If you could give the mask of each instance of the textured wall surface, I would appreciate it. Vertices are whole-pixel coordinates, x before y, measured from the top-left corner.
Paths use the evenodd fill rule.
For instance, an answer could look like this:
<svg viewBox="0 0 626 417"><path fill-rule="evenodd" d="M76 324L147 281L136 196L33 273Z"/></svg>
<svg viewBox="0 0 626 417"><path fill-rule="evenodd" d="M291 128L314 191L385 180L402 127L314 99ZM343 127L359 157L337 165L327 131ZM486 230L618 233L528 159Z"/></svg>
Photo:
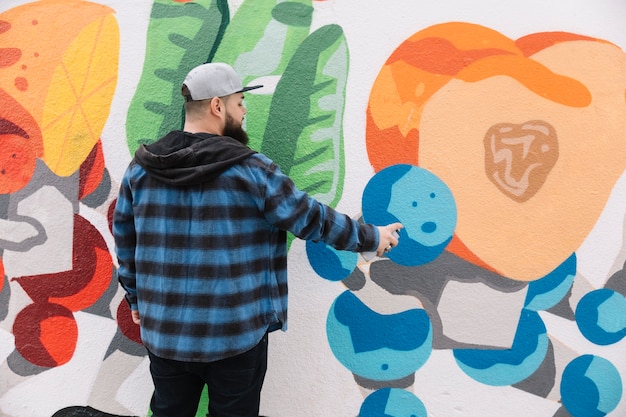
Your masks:
<svg viewBox="0 0 626 417"><path fill-rule="evenodd" d="M307 193L357 219L379 224L402 221L399 246L382 259L341 252L320 243L291 240L289 253L290 293L289 331L271 334L269 368L262 400L262 414L274 417L565 417L626 416L626 332L626 175L626 4L621 0L526 1L462 0L233 0L93 0L1 1L0 6L0 417L147 416L152 389L145 350L118 285L110 221L120 179L136 148L182 126L181 81L192 66L211 61L230 62L246 84L264 84L263 88L246 93L246 125L253 148L270 156ZM206 397L197 415L206 414Z"/></svg>

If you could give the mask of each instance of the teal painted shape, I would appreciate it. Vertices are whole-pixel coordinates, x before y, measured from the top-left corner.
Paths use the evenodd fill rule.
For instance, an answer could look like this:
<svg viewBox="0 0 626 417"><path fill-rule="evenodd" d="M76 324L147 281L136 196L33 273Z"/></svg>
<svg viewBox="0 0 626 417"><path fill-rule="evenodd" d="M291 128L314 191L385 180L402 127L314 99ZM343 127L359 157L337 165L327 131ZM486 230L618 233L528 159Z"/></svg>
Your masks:
<svg viewBox="0 0 626 417"><path fill-rule="evenodd" d="M373 311L352 293L347 291L339 296L332 305L327 318L327 335L330 347L337 359L348 369L355 374L365 378L380 381L388 381L403 378L413 373L426 362L432 351L432 340L433 334L430 319L425 311L420 309L413 309L391 315L383 315Z"/></svg>
<svg viewBox="0 0 626 417"><path fill-rule="evenodd" d="M546 310L556 305L567 295L573 284L574 278L576 273L577 259L575 254L573 254L553 271L548 274L544 277L529 284L525 304L526 309L535 311Z"/></svg>
<svg viewBox="0 0 626 417"><path fill-rule="evenodd" d="M360 409L359 417L428 417L427 411L422 401L413 394L405 390L396 388L384 388L373 392L365 399Z"/></svg>
<svg viewBox="0 0 626 417"><path fill-rule="evenodd" d="M393 261L403 266L418 266L432 261L440 255L451 240L456 227L457 217L456 203L450 189L434 174L423 168L405 164L398 164L383 169L370 179L363 192L362 204L363 218L365 222L380 225L401 222L405 227L399 231L399 241L397 246L386 255Z"/></svg>
<svg viewBox="0 0 626 417"><path fill-rule="evenodd" d="M309 262L316 273L323 278L332 281L340 281L346 278L353 272L357 265L359 255L355 252L337 250L328 245L323 242L306 241L306 251Z"/></svg>
<svg viewBox="0 0 626 417"><path fill-rule="evenodd" d="M570 362L564 370L561 381L560 390L563 405L573 417L603 417L615 409L621 400L623 384L619 372L611 362L601 357L593 355L583 355Z"/></svg>
<svg viewBox="0 0 626 417"><path fill-rule="evenodd" d="M608 345L616 343L623 339L626 335L626 298L621 294L609 289L601 289L587 293L579 302L576 308L575 316L577 325L582 334L590 341L599 345Z"/></svg>

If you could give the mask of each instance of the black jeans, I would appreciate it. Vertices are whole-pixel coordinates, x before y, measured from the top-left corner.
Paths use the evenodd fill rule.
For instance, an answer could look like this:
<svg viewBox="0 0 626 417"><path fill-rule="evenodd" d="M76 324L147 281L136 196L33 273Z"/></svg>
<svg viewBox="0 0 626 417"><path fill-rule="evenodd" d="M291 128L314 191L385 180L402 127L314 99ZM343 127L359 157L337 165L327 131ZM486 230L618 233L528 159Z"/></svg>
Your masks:
<svg viewBox="0 0 626 417"><path fill-rule="evenodd" d="M259 412L260 394L267 367L268 338L267 333L254 348L242 354L229 358L213 362L181 362L158 357L149 352L150 370L155 388L151 403L151 409L154 417L195 417L204 385L208 387L209 404L208 417L257 417Z"/></svg>

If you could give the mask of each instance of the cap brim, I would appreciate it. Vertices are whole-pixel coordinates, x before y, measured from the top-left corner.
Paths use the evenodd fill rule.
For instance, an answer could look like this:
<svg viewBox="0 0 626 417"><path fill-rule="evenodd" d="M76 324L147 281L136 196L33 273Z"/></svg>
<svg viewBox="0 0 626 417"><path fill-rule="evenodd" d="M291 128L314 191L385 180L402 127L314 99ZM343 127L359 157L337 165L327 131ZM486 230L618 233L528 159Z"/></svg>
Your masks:
<svg viewBox="0 0 626 417"><path fill-rule="evenodd" d="M237 93L245 92L248 91L256 89L263 87L263 85L256 85L254 86L249 86L245 87L242 89L236 92Z"/></svg>

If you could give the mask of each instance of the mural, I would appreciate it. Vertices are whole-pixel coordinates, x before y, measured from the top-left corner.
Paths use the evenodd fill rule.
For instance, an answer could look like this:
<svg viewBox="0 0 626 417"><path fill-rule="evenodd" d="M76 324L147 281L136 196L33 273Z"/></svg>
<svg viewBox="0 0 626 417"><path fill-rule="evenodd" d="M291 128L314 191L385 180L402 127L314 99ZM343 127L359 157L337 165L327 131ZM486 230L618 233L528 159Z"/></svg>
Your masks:
<svg viewBox="0 0 626 417"><path fill-rule="evenodd" d="M285 335L275 333L261 413L272 416L426 417L435 415L577 417L622 415L626 410L622 393L625 378L626 292L623 224L626 202L624 130L626 126L626 40L570 31L548 22L549 29L509 37L500 27L435 17L404 24L398 16L398 37L381 39L386 51L360 56L359 36L369 33L359 18L383 6L350 6L334 0L163 0L132 2L68 0L14 1L0 7L0 358L0 416L146 416L152 388L138 327L133 324L117 282L110 221L120 175L137 147L182 126L181 80L191 67L210 61L230 62L246 83L265 86L246 95L246 124L252 147L268 155L310 195L367 223L403 222L399 245L384 258L337 251L321 243L290 241L293 322ZM615 22L626 16L624 6L616 9ZM416 13L403 1L399 12ZM204 415L206 395L197 415ZM588 259L603 259L602 268ZM354 63L370 60L367 68Z"/></svg>

